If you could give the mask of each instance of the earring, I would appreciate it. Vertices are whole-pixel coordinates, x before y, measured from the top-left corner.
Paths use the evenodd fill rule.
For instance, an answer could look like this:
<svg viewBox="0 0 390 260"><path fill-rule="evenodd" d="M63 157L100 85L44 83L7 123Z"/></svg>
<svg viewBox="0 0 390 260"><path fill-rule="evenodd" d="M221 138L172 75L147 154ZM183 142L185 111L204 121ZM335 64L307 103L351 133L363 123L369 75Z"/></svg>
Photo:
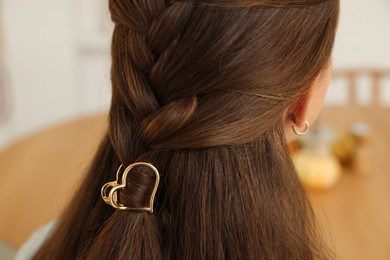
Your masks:
<svg viewBox="0 0 390 260"><path fill-rule="evenodd" d="M305 124L305 129L302 131L296 129L296 125L294 123L292 126L293 130L296 135L301 136L305 135L309 130L310 126L308 121L306 119Z"/></svg>

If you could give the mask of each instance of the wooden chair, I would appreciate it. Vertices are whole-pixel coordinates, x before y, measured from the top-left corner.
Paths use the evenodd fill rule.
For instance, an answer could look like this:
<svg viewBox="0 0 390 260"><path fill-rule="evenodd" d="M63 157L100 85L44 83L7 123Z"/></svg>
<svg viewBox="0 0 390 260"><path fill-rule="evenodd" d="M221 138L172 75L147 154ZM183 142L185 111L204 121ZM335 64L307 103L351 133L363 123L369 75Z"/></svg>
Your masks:
<svg viewBox="0 0 390 260"><path fill-rule="evenodd" d="M358 107L362 105L359 101L359 82L363 77L368 80L369 88L372 97L371 102L367 105L377 107L389 106L390 104L385 104L381 102L382 86L384 87L384 80L390 80L390 70L382 69L373 69L363 68L361 69L348 69L336 70L334 73L334 81L337 88L338 80L345 80L347 84L348 92L348 99L346 104L351 106Z"/></svg>

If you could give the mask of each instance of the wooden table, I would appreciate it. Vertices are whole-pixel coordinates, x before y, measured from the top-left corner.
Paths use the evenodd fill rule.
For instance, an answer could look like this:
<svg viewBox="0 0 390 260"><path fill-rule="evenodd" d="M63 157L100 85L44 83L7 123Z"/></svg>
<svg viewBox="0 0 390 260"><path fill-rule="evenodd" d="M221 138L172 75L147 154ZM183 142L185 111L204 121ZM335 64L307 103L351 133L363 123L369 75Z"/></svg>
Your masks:
<svg viewBox="0 0 390 260"><path fill-rule="evenodd" d="M50 220L58 217L69 196L74 190L77 182L91 159L106 126L105 115L73 121L38 133L18 142L0 155L0 204L2 209L0 216L0 235L16 247L20 245L34 229ZM335 108L326 108L320 122L343 127L347 127L355 121L365 121L373 127L374 137L372 141L373 160L371 174L363 176L353 172L345 171L337 185L331 190L319 193L310 193L329 242L340 259L351 260L390 260L390 208L389 204L390 194L390 109L370 108L347 109ZM36 186L48 188L37 190ZM15 189L17 184L24 188ZM54 194L54 196L45 196L45 194Z"/></svg>
<svg viewBox="0 0 390 260"><path fill-rule="evenodd" d="M60 213L68 202L86 168L89 164L96 150L106 126L106 115L99 115L77 119L36 132L12 145L4 151L0 152L0 236L16 249L40 226L58 217Z"/></svg>
<svg viewBox="0 0 390 260"><path fill-rule="evenodd" d="M329 243L340 259L351 260L390 260L390 109L376 108L325 108L320 123L324 123L334 126L347 128L356 122L366 122L372 127L372 138L370 142L371 154L371 171L367 173L361 173L346 169L337 185L331 190L319 193L311 193L317 211Z"/></svg>

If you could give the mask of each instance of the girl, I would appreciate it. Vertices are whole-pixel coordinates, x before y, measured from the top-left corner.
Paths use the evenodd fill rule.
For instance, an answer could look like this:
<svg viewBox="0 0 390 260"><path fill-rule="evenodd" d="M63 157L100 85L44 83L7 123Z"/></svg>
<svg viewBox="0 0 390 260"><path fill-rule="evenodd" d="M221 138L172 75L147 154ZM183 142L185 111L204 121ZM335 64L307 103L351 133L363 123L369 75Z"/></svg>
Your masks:
<svg viewBox="0 0 390 260"><path fill-rule="evenodd" d="M112 42L112 100L109 116L109 128L80 188L52 231L33 259L297 259L327 259L332 257L318 236L312 208L298 178L287 149L287 143L297 135L305 133L318 114L329 82L331 70L331 55L334 42L339 10L339 0L109 0L109 7L115 27Z"/></svg>

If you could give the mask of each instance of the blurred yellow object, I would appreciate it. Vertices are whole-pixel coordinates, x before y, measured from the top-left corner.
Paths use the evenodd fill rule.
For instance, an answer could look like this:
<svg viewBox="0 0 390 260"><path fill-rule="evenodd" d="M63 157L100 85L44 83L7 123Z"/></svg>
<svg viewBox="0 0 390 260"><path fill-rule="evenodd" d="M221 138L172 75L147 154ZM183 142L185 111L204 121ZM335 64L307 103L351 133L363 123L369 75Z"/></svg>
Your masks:
<svg viewBox="0 0 390 260"><path fill-rule="evenodd" d="M337 182L341 174L341 167L339 163L336 158L331 155L327 154L312 153L312 152L305 150L297 152L293 158L300 179L304 185L311 189L318 190L325 190L330 188L334 186Z"/></svg>
<svg viewBox="0 0 390 260"><path fill-rule="evenodd" d="M353 161L354 156L356 152L357 146L356 138L350 134L346 133L341 136L332 144L331 148L332 152L341 163L341 164L346 166L350 165Z"/></svg>
<svg viewBox="0 0 390 260"><path fill-rule="evenodd" d="M370 160L371 154L371 128L369 124L360 122L359 123L355 123L350 127L349 131L339 135L339 137L332 143L331 148L332 152L340 162L344 166L354 169L354 172L359 173L366 173L370 172L371 166Z"/></svg>

